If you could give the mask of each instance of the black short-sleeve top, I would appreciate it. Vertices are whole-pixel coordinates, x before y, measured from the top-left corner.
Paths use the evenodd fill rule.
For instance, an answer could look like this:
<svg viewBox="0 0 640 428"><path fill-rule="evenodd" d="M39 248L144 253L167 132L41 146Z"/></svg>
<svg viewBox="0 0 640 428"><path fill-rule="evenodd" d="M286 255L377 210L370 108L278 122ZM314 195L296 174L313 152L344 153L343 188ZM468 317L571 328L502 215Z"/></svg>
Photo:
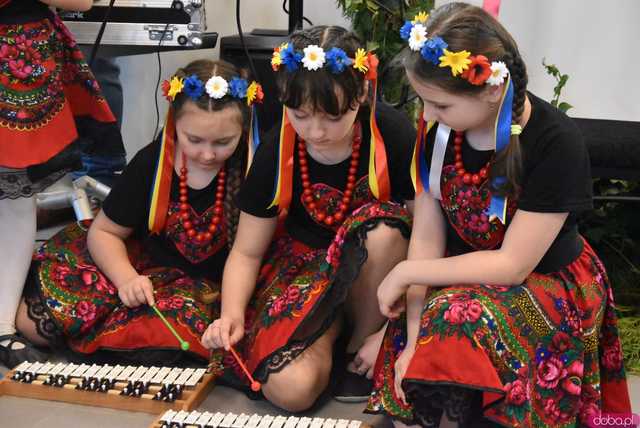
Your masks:
<svg viewBox="0 0 640 428"><path fill-rule="evenodd" d="M199 242L187 236L179 215L179 177L174 171L172 177L169 208L165 227L160 234L150 234L148 227L148 219L153 179L160 148L160 142L154 142L141 149L129 163L105 200L102 208L105 215L119 225L134 229L133 236L141 241L143 251L150 256L155 266L172 267L180 269L193 277L203 277L220 282L228 251L226 222L223 218L212 239L206 242ZM196 230L203 231L210 223L216 198L217 181L215 176L208 185L201 189L188 188L187 199L191 209L191 220Z"/></svg>
<svg viewBox="0 0 640 428"><path fill-rule="evenodd" d="M11 0L6 4L1 0L0 1L0 24L23 24L29 22L37 21L45 18L52 17L53 15L48 6L38 0Z"/></svg>
<svg viewBox="0 0 640 428"><path fill-rule="evenodd" d="M378 103L376 107L376 121L384 142L387 157L391 189L391 199L399 203L415 198L409 171L416 130L405 114L383 103ZM241 211L258 217L272 218L278 215L277 207L268 208L272 200L275 187L279 132L273 132L266 136L257 151L248 175L237 197L237 204ZM317 222L310 215L302 202L303 191L297 150L294 150L294 161L292 198L285 224L288 233L294 238L314 248L324 248L329 245L335 234L335 230ZM315 190L330 198L341 199L346 185L350 162L349 158L337 164L328 165L315 161L311 156L307 156L310 180ZM368 186L368 168L370 149L369 145L370 133L368 119L368 111L359 111L358 118L362 126L362 143L356 177L356 186L349 210L353 210L374 198L370 193Z"/></svg>
<svg viewBox="0 0 640 428"><path fill-rule="evenodd" d="M510 200L508 207L507 225L517 208L530 212L553 213L569 212L568 216L560 232L535 271L546 273L555 271L574 260L582 250L582 242L577 231L577 219L579 212L592 209L592 189L589 156L580 131L572 120L556 108L532 94L528 93L532 108L530 118L520 137L523 163L520 194L517 200ZM468 219L462 209L458 209L464 199L468 200L478 195L482 199L486 199L482 184L479 193L472 189L457 187L454 194L448 200L444 193L449 179L455 176L453 142L454 133L452 131L445 156L441 185L443 196L441 203L447 222L447 249L450 254L457 254L484 248L482 244L476 245L483 234L469 225L479 219L471 214ZM462 146L462 157L465 169L472 173L478 172L493 157L493 151L478 151L471 148L465 140ZM436 129L432 129L427 137L428 149L424 152L429 163ZM492 241L491 232L486 232L487 242L494 248L499 245L503 236L497 241Z"/></svg>

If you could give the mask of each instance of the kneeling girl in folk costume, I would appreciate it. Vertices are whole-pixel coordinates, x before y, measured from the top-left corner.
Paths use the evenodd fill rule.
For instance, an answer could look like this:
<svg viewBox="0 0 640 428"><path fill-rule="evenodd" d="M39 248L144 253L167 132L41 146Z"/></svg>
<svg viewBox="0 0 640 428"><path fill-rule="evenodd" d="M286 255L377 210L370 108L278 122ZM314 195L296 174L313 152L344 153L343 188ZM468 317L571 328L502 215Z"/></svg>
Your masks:
<svg viewBox="0 0 640 428"><path fill-rule="evenodd" d="M223 278L221 317L208 328L203 338L205 346L213 348L237 346L254 377L264 384L263 393L272 403L291 411L307 410L327 386L332 363L332 351L343 309L348 323L353 326L348 352L355 354L370 336L381 328L384 319L377 309L376 289L385 274L406 255L410 216L402 204L414 198L408 172L415 129L404 115L383 104L375 102L377 59L363 49L355 35L340 27L319 26L294 33L289 42L276 49L272 61L284 110L280 134L263 142L237 199L241 212L237 237L226 265ZM226 378L248 386L244 377L225 352ZM365 374L373 364L377 350L373 348L371 361L356 361L361 374Z"/></svg>
<svg viewBox="0 0 640 428"><path fill-rule="evenodd" d="M36 201L34 196L66 174L73 165L74 155L82 149L102 148L108 145L122 149L122 140L113 115L104 98L96 81L73 38L58 16L50 10L50 6L73 10L88 10L91 6L92 0L0 0L0 237L0 259L4 265L0 272L0 363L12 367L24 360L43 360L47 357L16 332L15 319L29 267L36 233Z"/></svg>
<svg viewBox="0 0 640 428"><path fill-rule="evenodd" d="M87 355L102 351L113 356L146 363L167 363L182 357L180 343L151 306L159 310L175 329L180 337L190 344L189 356L205 361L210 354L198 341L212 319L213 302L235 229L237 214L233 198L245 173L247 148L242 139L248 139L252 154L255 134L252 129L252 103L262 98L261 86L254 82L249 84L231 64L198 59L180 70L162 86L166 96L171 103L161 137L138 152L111 191L87 233L77 225L68 226L42 246L35 254L30 279L26 287L23 316L17 320L21 332L39 343L68 346L75 353Z"/></svg>
<svg viewBox="0 0 640 428"><path fill-rule="evenodd" d="M482 8L455 2L438 8L428 19L423 13L404 25L401 35L409 41L411 52L405 63L410 82L425 104L412 170L418 194L409 257L392 270L377 290L381 311L392 318L398 316L406 304L406 315L390 322L375 369L375 392L370 399L368 411L390 414L398 422L434 426L455 422L464 427L487 419L505 426L569 426L587 424L589 418L602 412L630 412L630 408L611 288L601 261L577 231L576 214L592 208L591 181L588 154L577 127L566 115L526 90L526 69L512 36Z"/></svg>

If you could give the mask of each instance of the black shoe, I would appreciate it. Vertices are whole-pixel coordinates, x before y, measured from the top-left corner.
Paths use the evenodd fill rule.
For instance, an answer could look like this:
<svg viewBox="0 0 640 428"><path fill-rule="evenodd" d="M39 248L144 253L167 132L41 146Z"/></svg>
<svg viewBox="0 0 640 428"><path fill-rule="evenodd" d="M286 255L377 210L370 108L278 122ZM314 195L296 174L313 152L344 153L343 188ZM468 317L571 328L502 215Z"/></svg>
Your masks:
<svg viewBox="0 0 640 428"><path fill-rule="evenodd" d="M333 396L335 400L348 403L359 403L368 401L368 400L373 388L373 381L365 376L345 370L336 385Z"/></svg>
<svg viewBox="0 0 640 428"><path fill-rule="evenodd" d="M0 335L0 343L9 340L8 345L0 345L0 363L11 369L24 361L35 362L44 362L48 360L48 354L45 353L39 350L31 343L23 337L14 334ZM12 349L14 344L19 343L24 345L24 347L20 349Z"/></svg>

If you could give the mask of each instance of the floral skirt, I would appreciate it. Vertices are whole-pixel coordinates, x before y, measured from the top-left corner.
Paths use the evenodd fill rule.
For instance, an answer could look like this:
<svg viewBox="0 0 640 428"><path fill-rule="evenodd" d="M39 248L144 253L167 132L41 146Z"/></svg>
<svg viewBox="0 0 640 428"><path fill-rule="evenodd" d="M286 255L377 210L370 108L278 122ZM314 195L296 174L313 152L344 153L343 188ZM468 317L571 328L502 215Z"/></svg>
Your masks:
<svg viewBox="0 0 640 428"><path fill-rule="evenodd" d="M394 363L406 342L405 318L390 323L375 366L374 389L366 411L372 413L384 413L408 423L415 423L425 426L438 426L443 410L449 419L458 421L464 426L483 417L505 426L529 427L586 425L590 417L598 414L631 412L611 288L603 266L586 241L582 254L573 262L558 272L547 275L532 273L521 286L507 287L482 285L449 287L437 290L427 298L423 311L416 350L402 383L410 404L406 406L396 398L394 387Z"/></svg>
<svg viewBox="0 0 640 428"><path fill-rule="evenodd" d="M383 223L399 229L408 240L410 230L410 220L408 212L398 204L373 202L363 206L352 213L339 228L334 239L328 248L315 249L293 239L283 229L278 232L264 259L254 294L245 315L245 337L235 348L242 356L255 379L264 383L270 373L279 371L298 356L329 328L345 300L350 287L367 258L365 244L368 231ZM223 381L248 391L249 382L231 355L222 351L216 351L214 357L224 370Z"/></svg>
<svg viewBox="0 0 640 428"><path fill-rule="evenodd" d="M73 38L56 14L49 18L24 24L0 24L0 166L17 169L44 163L80 137L89 138L96 147L104 142L121 145L121 138L113 115L101 93L98 85Z"/></svg>
<svg viewBox="0 0 640 428"><path fill-rule="evenodd" d="M183 356L180 344L151 307L144 305L134 308L128 308L121 302L115 287L97 268L91 258L86 245L87 233L75 223L60 231L35 253L25 289L25 295L30 317L35 321L39 333L55 346L69 347L74 353L88 356L105 350L104 354L142 363L179 361ZM157 307L182 338L191 345L187 357L207 361L210 352L200 345L200 337L212 319L215 306L219 307L218 295L209 281L185 275L181 270L153 265L136 241L128 241L127 246L129 257L134 267L140 274L149 276L154 286Z"/></svg>

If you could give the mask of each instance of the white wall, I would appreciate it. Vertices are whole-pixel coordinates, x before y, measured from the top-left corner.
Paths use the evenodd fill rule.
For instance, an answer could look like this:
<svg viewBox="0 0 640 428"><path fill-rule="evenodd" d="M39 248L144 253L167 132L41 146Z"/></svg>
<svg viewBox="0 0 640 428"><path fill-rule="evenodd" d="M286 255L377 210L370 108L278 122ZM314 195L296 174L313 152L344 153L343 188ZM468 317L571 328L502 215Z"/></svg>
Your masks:
<svg viewBox="0 0 640 428"><path fill-rule="evenodd" d="M640 15L640 0L611 0L607 1L589 0L503 0L499 18L517 41L529 70L530 90L545 99L551 98L555 81L546 73L541 63L543 57L571 76L561 98L575 107L568 113L575 117L583 117L640 121L640 57L637 53L640 40L640 26L636 23ZM155 114L153 99L158 70L155 54L119 58L125 94L123 133L129 157L150 140L154 132ZM286 28L288 19L281 8L282 0L243 0L241 14L243 29L246 33L255 28ZM221 37L236 34L235 17L235 0L206 0L209 30L217 31ZM304 6L305 15L315 24L336 24L348 26L334 0L305 0ZM167 78L179 67L196 58L205 57L218 58L218 48L211 50L162 53L162 79ZM166 101L160 97L161 122L166 110ZM481 5L483 0L471 0L473 4Z"/></svg>
<svg viewBox="0 0 640 428"><path fill-rule="evenodd" d="M124 93L123 134L129 159L141 148L149 142L153 136L156 117L154 102L154 91L158 76L158 66L156 54L121 57L117 60L121 67L121 77ZM288 25L288 17L281 8L282 0L243 0L241 4L241 21L243 32L247 33L256 28L286 29ZM206 0L208 30L218 32L220 37L237 34L235 18L235 0ZM334 24L348 26L349 22L344 19L334 0L306 0L304 4L304 15L315 24ZM178 68L197 58L209 57L215 59L219 58L219 50L217 45L215 49L207 50L167 52L161 54L162 71L161 80L168 78ZM159 94L158 103L160 110L160 122L162 123L167 106L166 100Z"/></svg>
<svg viewBox="0 0 640 428"><path fill-rule="evenodd" d="M552 97L555 80L547 74L541 64L542 58L546 58L546 62L556 64L561 72L570 76L561 97L575 107L569 111L569 116L608 119L640 121L640 57L637 53L640 40L640 1L636 0L502 0L499 19L516 40L528 68L529 78L529 89L537 95L548 100ZM481 5L482 0L472 0L472 4ZM437 6L446 1L436 1Z"/></svg>

